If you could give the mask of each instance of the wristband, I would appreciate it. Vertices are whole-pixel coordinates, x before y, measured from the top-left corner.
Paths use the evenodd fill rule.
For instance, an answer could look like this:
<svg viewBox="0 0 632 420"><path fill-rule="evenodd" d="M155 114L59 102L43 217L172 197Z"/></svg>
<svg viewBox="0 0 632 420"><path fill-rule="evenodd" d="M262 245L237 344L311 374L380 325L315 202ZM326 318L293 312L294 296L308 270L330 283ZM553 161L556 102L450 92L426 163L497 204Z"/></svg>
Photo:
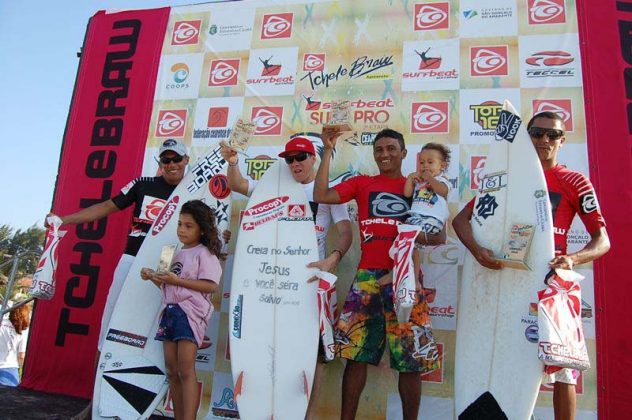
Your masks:
<svg viewBox="0 0 632 420"><path fill-rule="evenodd" d="M233 164L229 163L228 162L228 166L233 166L231 167L238 166L238 161Z"/></svg>

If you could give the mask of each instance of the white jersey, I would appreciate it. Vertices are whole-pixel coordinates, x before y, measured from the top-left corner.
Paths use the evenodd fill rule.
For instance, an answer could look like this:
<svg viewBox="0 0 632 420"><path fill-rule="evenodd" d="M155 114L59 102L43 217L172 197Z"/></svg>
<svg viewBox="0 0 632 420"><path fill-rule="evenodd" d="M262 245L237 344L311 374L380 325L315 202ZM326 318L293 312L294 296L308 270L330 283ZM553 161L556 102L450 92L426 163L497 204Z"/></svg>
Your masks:
<svg viewBox="0 0 632 420"><path fill-rule="evenodd" d="M0 368L18 368L18 355L25 352L28 336L28 328L20 334L17 333L13 325L9 319L5 319L1 321L0 330Z"/></svg>
<svg viewBox="0 0 632 420"><path fill-rule="evenodd" d="M449 211L446 198L434 192L429 186L428 182L419 182L415 184L412 200L411 208L409 212L411 216L406 221L407 224L412 224L421 226L426 233L432 234L439 233L443 228L449 216ZM434 178L448 187L448 194L451 189L450 183L445 175L442 173Z"/></svg>
<svg viewBox="0 0 632 420"><path fill-rule="evenodd" d="M335 223L349 219L348 209L346 204L321 204L314 202L313 197L314 181L302 185L308 200L315 219L315 226L319 250L319 259L325 259L325 244L327 234L332 222ZM248 179L248 188L247 195L250 196L255 187L258 182Z"/></svg>

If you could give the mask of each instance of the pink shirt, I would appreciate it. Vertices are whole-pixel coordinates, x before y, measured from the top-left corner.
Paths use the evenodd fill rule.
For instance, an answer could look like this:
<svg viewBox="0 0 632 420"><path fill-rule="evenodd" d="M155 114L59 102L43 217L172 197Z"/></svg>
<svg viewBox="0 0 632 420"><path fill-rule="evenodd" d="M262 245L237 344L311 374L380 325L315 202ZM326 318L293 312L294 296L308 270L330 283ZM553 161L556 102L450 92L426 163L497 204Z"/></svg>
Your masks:
<svg viewBox="0 0 632 420"><path fill-rule="evenodd" d="M162 288L163 296L163 303L160 314L167 304L178 304L186 314L198 345L201 346L207 326L214 308L211 302L211 294L197 291L178 286L163 284ZM179 250L174 257L170 270L181 278L191 280L210 281L219 284L222 271L218 257L214 256L204 245L200 244L194 247Z"/></svg>

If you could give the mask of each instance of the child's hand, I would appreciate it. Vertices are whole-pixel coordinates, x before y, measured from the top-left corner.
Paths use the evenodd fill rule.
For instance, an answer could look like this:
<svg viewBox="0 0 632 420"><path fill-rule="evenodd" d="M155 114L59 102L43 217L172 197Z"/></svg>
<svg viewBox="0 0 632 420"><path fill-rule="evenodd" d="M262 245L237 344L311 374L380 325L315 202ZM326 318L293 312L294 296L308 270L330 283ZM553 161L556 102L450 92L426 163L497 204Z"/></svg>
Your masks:
<svg viewBox="0 0 632 420"><path fill-rule="evenodd" d="M154 278L158 281L162 283L176 285L178 284L179 278L175 273L171 272L167 272L165 273L155 274Z"/></svg>
<svg viewBox="0 0 632 420"><path fill-rule="evenodd" d="M421 179L424 181L428 181L434 178L434 177L429 169L426 169L421 171Z"/></svg>
<svg viewBox="0 0 632 420"><path fill-rule="evenodd" d="M151 280L151 278L155 273L155 271L149 268L147 268L145 267L141 269L140 274L142 279L145 280Z"/></svg>
<svg viewBox="0 0 632 420"><path fill-rule="evenodd" d="M420 182L422 178L421 177L421 173L417 171L415 172L413 172L408 175L408 179L410 179L416 182Z"/></svg>

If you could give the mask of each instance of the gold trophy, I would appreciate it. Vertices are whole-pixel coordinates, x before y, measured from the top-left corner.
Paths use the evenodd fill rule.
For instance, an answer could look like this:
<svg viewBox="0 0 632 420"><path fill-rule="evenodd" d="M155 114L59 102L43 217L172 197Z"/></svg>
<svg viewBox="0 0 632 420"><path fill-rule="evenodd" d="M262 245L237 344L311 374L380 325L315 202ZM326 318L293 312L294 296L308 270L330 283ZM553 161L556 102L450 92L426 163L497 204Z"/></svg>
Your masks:
<svg viewBox="0 0 632 420"><path fill-rule="evenodd" d="M348 100L344 100L340 101L335 100L331 102L331 114L330 118L328 122L324 124L325 127L342 132L348 131L352 131L352 127L350 121L350 103Z"/></svg>
<svg viewBox="0 0 632 420"><path fill-rule="evenodd" d="M232 149L238 152L245 153L248 147L248 144L250 139L254 133L256 126L252 121L245 121L241 119L238 119L232 129L228 141L224 143Z"/></svg>

